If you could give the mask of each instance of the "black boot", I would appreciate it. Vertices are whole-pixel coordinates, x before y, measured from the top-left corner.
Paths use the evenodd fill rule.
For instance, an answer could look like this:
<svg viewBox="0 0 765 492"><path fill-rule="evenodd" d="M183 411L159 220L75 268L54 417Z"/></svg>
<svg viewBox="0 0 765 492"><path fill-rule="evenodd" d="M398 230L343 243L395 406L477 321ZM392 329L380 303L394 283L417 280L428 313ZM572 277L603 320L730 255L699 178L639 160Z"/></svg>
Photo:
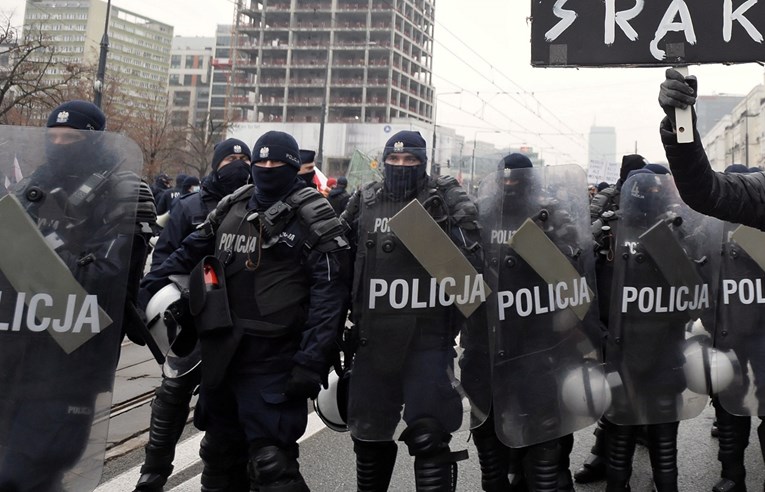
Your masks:
<svg viewBox="0 0 765 492"><path fill-rule="evenodd" d="M537 492L557 492L560 463L561 447L561 442L557 439L527 447L524 469L529 490Z"/></svg>
<svg viewBox="0 0 765 492"><path fill-rule="evenodd" d="M358 492L382 492L387 491L391 478L396 459L397 449L396 443L392 441L370 442L353 439L356 458L357 486Z"/></svg>
<svg viewBox="0 0 765 492"><path fill-rule="evenodd" d="M510 458L510 449L499 441L495 433L492 420L488 420L472 431L472 435L474 444L476 448L481 472L481 478L482 490L486 492L511 492L509 476Z"/></svg>
<svg viewBox="0 0 765 492"><path fill-rule="evenodd" d="M141 492L161 492L173 469L172 463L175 455L175 447L184 429L189 412L189 405L194 389L198 383L193 377L184 377L175 379L163 378L161 385L155 392L156 396L151 405L151 415L149 437L149 441L145 447L146 459L141 468L141 475L135 489Z"/></svg>
<svg viewBox="0 0 765 492"><path fill-rule="evenodd" d="M637 430L636 426L628 426L614 425L609 428L607 436L608 442L607 446L608 452L607 483L606 492L622 492L631 490L629 484L632 471L632 462L636 443L635 438L635 434Z"/></svg>
<svg viewBox="0 0 765 492"><path fill-rule="evenodd" d="M606 476L607 462L607 445L608 441L607 437L608 429L611 425L603 416L598 422L594 434L596 438L595 442L591 449L590 454L581 467L574 473L574 480L578 483L590 483L605 480Z"/></svg>
<svg viewBox="0 0 765 492"><path fill-rule="evenodd" d="M715 408L719 442L718 459L721 464L721 478L713 488L713 492L746 492L745 478L746 474L744 462L745 449L748 445L751 426L751 417L734 416L724 409L716 397L712 402Z"/></svg>
<svg viewBox="0 0 765 492"><path fill-rule="evenodd" d="M559 438L561 449L559 462L558 481L558 492L574 492L574 488L572 476L570 469L570 454L573 449L574 441L573 433Z"/></svg>
<svg viewBox="0 0 765 492"><path fill-rule="evenodd" d="M649 453L653 474L654 487L657 492L678 492L677 445L677 434L679 422L668 423L651 425L647 426L647 431L649 443Z"/></svg>
<svg viewBox="0 0 765 492"><path fill-rule="evenodd" d="M451 435L443 429L439 421L433 418L421 418L410 424L401 435L399 440L404 441L408 448L410 455L414 457L415 488L417 492L452 492L456 490L457 476L457 462L467 458L467 451L451 452L448 444L451 439Z"/></svg>
<svg viewBox="0 0 765 492"><path fill-rule="evenodd" d="M200 457L204 465L201 477L201 492L248 492L250 488L250 478L248 474L248 445L244 440L237 442L221 437L215 437L208 431L203 438L200 447Z"/></svg>

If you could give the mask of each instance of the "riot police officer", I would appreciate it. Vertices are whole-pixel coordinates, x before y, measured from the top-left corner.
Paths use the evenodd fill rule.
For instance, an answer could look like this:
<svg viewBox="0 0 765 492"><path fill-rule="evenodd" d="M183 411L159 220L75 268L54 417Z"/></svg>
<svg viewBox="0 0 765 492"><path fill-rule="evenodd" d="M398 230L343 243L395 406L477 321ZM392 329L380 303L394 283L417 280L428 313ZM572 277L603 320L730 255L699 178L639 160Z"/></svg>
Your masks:
<svg viewBox="0 0 765 492"><path fill-rule="evenodd" d="M172 274L192 271L189 282L190 306L201 345L201 392L195 415L195 425L206 432L199 451L203 461L202 491L248 490L247 455L259 490L303 491L308 489L299 471L297 441L307 425L307 398L315 398L326 375L338 335L344 321L349 288L345 274L348 247L343 227L326 200L297 176L300 163L298 144L290 134L270 130L254 142L251 172L253 182L223 199L201 227L185 239L180 248L143 279L141 295L144 303L165 284Z"/></svg>
<svg viewBox="0 0 765 492"><path fill-rule="evenodd" d="M0 407L0 490L93 490L100 479L106 436L105 426L95 426L94 417L103 412L108 415L111 392L123 334L141 334L141 322L134 304L156 213L150 188L138 178L142 157L134 142L116 134L106 133L106 116L91 102L75 100L62 103L49 114L44 133L26 128L3 127L3 140L20 145L18 149L9 148L23 158L27 176L10 190L14 196L3 197L3 226L12 230L2 232L6 246L16 241L24 247L10 254L4 247L0 278L0 315L4 321L19 317L16 328L4 331L0 343L0 388L5 403ZM34 285L19 281L34 278ZM42 163L31 173L34 162ZM77 473L66 474L76 467Z"/></svg>
<svg viewBox="0 0 765 492"><path fill-rule="evenodd" d="M611 301L615 253L615 240L619 224L619 204L622 187L630 172L642 168L647 164L647 160L639 154L627 154L622 157L619 180L614 185L608 186L598 192L590 203L590 214L596 250L596 273L600 318L603 328L607 327ZM594 432L596 440L591 449L590 454L582 465L574 474L574 478L577 483L590 483L606 479L607 457L607 434L612 425L604 416L598 422Z"/></svg>
<svg viewBox="0 0 765 492"><path fill-rule="evenodd" d="M581 169L557 168L552 172L534 168L526 156L514 152L501 160L496 173L484 178L479 189L479 207L486 276L494 293L488 303L488 338L484 365L473 353L481 344L475 332L464 333L463 384L473 405L490 403L484 422L475 421L472 431L481 464L483 489L489 491L526 490L543 491L574 490L569 467L569 455L573 445L573 432L594 422L604 410L604 380L598 369L600 339L594 297L590 294L567 297L566 306L538 294L552 290L586 293L595 280L586 212L585 177ZM566 395L595 395L583 409L574 410ZM582 384L592 370L593 379L601 382L598 388ZM481 378L471 376L476 370L492 374L483 378L486 389L480 387ZM559 384L566 379L571 385Z"/></svg>
<svg viewBox="0 0 765 492"><path fill-rule="evenodd" d="M200 192L187 194L176 199L178 203L173 208L168 222L157 240L152 257L152 270L159 268L172 253L181 246L182 241L200 225L223 197L232 193L250 180L250 163L251 155L249 147L240 140L231 138L216 144L212 158L212 173L204 180ZM200 372L197 364L192 370L177 377L164 377L152 403L149 440L145 448L146 458L135 490L143 491L160 491L172 472L175 447L185 425L193 392L200 382Z"/></svg>
<svg viewBox="0 0 765 492"><path fill-rule="evenodd" d="M698 92L696 77L685 77L675 70L667 69L664 80L661 84L658 101L666 115L660 125L660 134L667 158L683 201L695 210L731 223L740 224L765 231L765 214L763 206L765 194L765 175L761 172L739 173L719 173L712 170L695 125L695 111L694 106ZM745 491L743 453L748 444L749 424L740 418L717 420L720 434L720 449L718 457L722 465L721 481L716 486L715 490ZM694 123L694 141L689 143L678 143L675 116L675 108L692 108ZM727 404L738 409L737 413L752 415L757 413L751 409L745 409L737 399L729 398ZM736 333L736 328L748 330L751 320L741 326L733 327L723 319L723 329L727 325L732 336L746 339L743 333ZM765 420L760 423L757 431L761 452L765 458ZM715 404L724 410L725 398L721 394ZM753 348L761 344L762 340L748 340ZM759 361L751 365L758 366L763 362ZM740 345L734 342L728 342L733 346ZM753 356L762 359L761 353Z"/></svg>
<svg viewBox="0 0 765 492"><path fill-rule="evenodd" d="M680 420L696 417L707 403L706 390L693 389L688 382L695 379L685 371L691 342L686 340L686 327L691 321L712 317L717 285L716 279L721 224L693 212L680 201L669 174L659 175L645 168L631 172L624 186L630 193L622 193L620 224L618 232L614 281L615 288L610 310L609 331L606 359L613 381L613 402L607 414L609 420L615 424L608 434L608 491L629 490L637 428L646 425L655 488L659 491L678 491L677 434Z"/></svg>
<svg viewBox="0 0 765 492"><path fill-rule="evenodd" d="M455 337L459 328L455 306L434 302L424 308L414 307L415 299L436 299L424 291L433 284L420 259L416 258L391 229L392 218L414 200L423 206L464 255L471 256L478 250L476 206L452 177L428 177L426 143L418 131L400 131L388 140L382 153L383 181L366 184L351 197L341 218L351 225L350 242L355 253L352 319L358 346L350 378L348 418L356 456L357 486L360 491L387 490L397 454L396 429L402 419L406 426L399 439L405 442L414 460L415 490L455 490L457 474L456 461L466 458L466 453L452 453L449 446L451 434L459 428L462 418L461 397L454 387L453 373ZM408 293L396 301L381 293L384 288L401 293L404 286Z"/></svg>

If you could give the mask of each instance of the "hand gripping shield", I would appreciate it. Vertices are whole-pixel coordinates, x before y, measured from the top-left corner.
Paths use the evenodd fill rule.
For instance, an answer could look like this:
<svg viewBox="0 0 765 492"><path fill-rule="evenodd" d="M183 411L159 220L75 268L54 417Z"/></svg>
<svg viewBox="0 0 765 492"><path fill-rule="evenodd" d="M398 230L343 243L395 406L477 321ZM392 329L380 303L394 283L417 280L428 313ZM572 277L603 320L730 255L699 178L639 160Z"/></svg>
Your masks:
<svg viewBox="0 0 765 492"><path fill-rule="evenodd" d="M670 175L637 174L625 182L621 193L619 227L617 232L613 284L615 288L610 309L608 346L606 352L609 380L614 381L609 420L620 425L639 425L672 422L697 416L708 401L708 390L702 382L708 378L710 363L714 363L714 353L710 352L714 321L714 306L717 292L722 222L693 211L682 202Z"/></svg>
<svg viewBox="0 0 765 492"><path fill-rule="evenodd" d="M737 224L725 223L722 250L721 280L717 322L715 328L715 347L718 351L712 374L719 382L718 387L713 387L723 407L733 415L760 416L765 410L765 337L762 329L765 318L765 286L765 256L763 249L765 234L761 231Z"/></svg>
<svg viewBox="0 0 765 492"><path fill-rule="evenodd" d="M608 404L609 395L603 372L600 347L601 335L597 320L592 246L587 211L586 176L579 166L556 166L541 168L506 169L484 178L479 189L479 202L485 259L484 274L493 292L487 303L489 352L491 360L491 400L493 404L495 430L500 439L509 447L523 447L555 439L591 425L601 416Z"/></svg>
<svg viewBox="0 0 765 492"><path fill-rule="evenodd" d="M99 483L103 464L113 383L122 338L133 238L136 231L136 215L142 159L140 150L133 141L116 134L70 130L66 145L56 145L56 133L66 128L41 129L1 126L0 131L0 171L7 194L0 199L0 393L0 488L12 490L93 490Z"/></svg>
<svg viewBox="0 0 765 492"><path fill-rule="evenodd" d="M411 181L400 181L401 188L375 187L362 189L358 223L358 240L353 295L355 329L358 333L359 347L354 359L349 391L348 426L354 438L367 441L385 441L393 439L403 428L417 419L426 417L436 420L445 432L453 432L461 426L463 417L462 391L455 369L455 340L462 322L480 306L486 294L486 286L450 232L457 233L457 228L450 229L448 207L433 186L423 186L412 195L408 192Z"/></svg>

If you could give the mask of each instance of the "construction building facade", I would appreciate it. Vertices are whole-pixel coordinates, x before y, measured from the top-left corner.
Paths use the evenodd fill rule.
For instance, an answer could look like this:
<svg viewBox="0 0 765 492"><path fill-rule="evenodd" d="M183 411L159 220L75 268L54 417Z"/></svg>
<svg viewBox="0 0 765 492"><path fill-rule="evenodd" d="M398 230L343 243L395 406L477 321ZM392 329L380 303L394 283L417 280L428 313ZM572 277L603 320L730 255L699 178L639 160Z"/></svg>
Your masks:
<svg viewBox="0 0 765 492"><path fill-rule="evenodd" d="M433 32L435 0L239 0L235 14L230 62L231 74L228 90L228 106L245 121L295 123L384 123L404 118L432 123L434 94L432 75Z"/></svg>

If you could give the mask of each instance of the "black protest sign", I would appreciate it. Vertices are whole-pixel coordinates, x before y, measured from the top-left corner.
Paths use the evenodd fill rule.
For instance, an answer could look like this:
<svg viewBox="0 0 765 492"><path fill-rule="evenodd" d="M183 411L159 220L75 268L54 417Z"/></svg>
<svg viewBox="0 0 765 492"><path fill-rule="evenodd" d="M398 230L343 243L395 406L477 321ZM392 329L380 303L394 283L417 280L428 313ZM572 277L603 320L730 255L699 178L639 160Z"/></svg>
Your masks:
<svg viewBox="0 0 765 492"><path fill-rule="evenodd" d="M531 17L532 54L530 63L534 66L661 66L706 63L731 63L764 61L765 0L532 0Z"/></svg>

